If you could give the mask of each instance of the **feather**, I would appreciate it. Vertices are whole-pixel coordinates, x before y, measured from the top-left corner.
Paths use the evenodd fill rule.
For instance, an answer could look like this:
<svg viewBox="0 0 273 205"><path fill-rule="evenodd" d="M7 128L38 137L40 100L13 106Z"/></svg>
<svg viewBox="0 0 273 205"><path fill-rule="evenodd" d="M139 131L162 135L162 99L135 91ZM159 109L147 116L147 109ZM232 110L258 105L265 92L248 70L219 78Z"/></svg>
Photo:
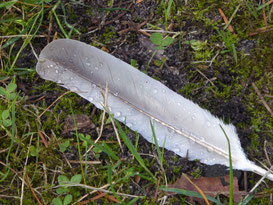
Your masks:
<svg viewBox="0 0 273 205"><path fill-rule="evenodd" d="M188 153L189 160L199 159L203 163L208 165L221 164L229 167L229 162L228 145L227 140L220 126L221 125L225 131L230 141L233 167L241 170L252 171L258 174L263 175L267 174L268 179L273 180L273 174L267 173L267 171L248 160L241 146L235 127L231 124L228 125L191 101L174 92L158 81L151 78L128 64L113 56L94 47L75 40L62 39L51 42L41 52L38 63L36 67L38 74L43 78L57 83L63 87L76 92L102 110L103 98L101 91L108 82L109 91L108 96L108 104L110 111L116 119L122 122L126 121L126 125L131 129L140 133L147 140L153 143L152 132L150 125L150 120L154 121L154 128L159 146L165 146L166 149L170 150L183 157Z"/></svg>

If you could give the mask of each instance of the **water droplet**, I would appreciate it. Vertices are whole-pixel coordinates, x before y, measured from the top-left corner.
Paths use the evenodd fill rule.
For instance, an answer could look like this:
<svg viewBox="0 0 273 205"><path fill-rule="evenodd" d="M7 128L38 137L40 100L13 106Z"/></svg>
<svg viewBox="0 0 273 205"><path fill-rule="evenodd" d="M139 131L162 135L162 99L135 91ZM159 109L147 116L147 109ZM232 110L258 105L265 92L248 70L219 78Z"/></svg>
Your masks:
<svg viewBox="0 0 273 205"><path fill-rule="evenodd" d="M92 102L94 99L93 97L89 97L88 100Z"/></svg>
<svg viewBox="0 0 273 205"><path fill-rule="evenodd" d="M158 92L157 89L154 89L153 92L154 93L156 94Z"/></svg>
<svg viewBox="0 0 273 205"><path fill-rule="evenodd" d="M87 62L86 65L88 66L92 65L91 64Z"/></svg>
<svg viewBox="0 0 273 205"><path fill-rule="evenodd" d="M109 105L108 107L108 108L111 113L112 109Z"/></svg>
<svg viewBox="0 0 273 205"><path fill-rule="evenodd" d="M115 91L114 96L118 96L118 94L120 93L116 92Z"/></svg>
<svg viewBox="0 0 273 205"><path fill-rule="evenodd" d="M180 149L178 144L174 144L173 149L173 150L175 153L180 152Z"/></svg>
<svg viewBox="0 0 273 205"><path fill-rule="evenodd" d="M53 66L53 64L51 64L48 66L52 68Z"/></svg>
<svg viewBox="0 0 273 205"><path fill-rule="evenodd" d="M114 115L117 117L118 117L122 114L120 112L116 112Z"/></svg>
<svg viewBox="0 0 273 205"><path fill-rule="evenodd" d="M103 65L103 63L101 62L99 62L99 67L102 67Z"/></svg>
<svg viewBox="0 0 273 205"><path fill-rule="evenodd" d="M132 124L131 123L127 123L127 127L131 128L132 126Z"/></svg>
<svg viewBox="0 0 273 205"><path fill-rule="evenodd" d="M205 142L205 138L204 137L200 137L200 141L203 142Z"/></svg>
<svg viewBox="0 0 273 205"><path fill-rule="evenodd" d="M191 116L192 120L196 120L197 116L196 118L196 113L193 113L192 118Z"/></svg>
<svg viewBox="0 0 273 205"><path fill-rule="evenodd" d="M177 102L177 105L180 106L182 104L179 102Z"/></svg>
<svg viewBox="0 0 273 205"><path fill-rule="evenodd" d="M211 124L208 120L206 123L209 128L211 125Z"/></svg>
<svg viewBox="0 0 273 205"><path fill-rule="evenodd" d="M55 70L55 73L58 74L60 72L57 70Z"/></svg>
<svg viewBox="0 0 273 205"><path fill-rule="evenodd" d="M170 134L174 133L174 130L170 128L167 128L167 129Z"/></svg>
<svg viewBox="0 0 273 205"><path fill-rule="evenodd" d="M61 82L62 84L62 80L60 79L56 82L60 84Z"/></svg>
<svg viewBox="0 0 273 205"><path fill-rule="evenodd" d="M95 68L95 70L98 70L99 69L96 65Z"/></svg>
<svg viewBox="0 0 273 205"><path fill-rule="evenodd" d="M70 80L73 80L73 77L70 77Z"/></svg>
<svg viewBox="0 0 273 205"><path fill-rule="evenodd" d="M210 153L213 152L213 148L207 147L207 151ZM215 160L215 159L214 158L214 160Z"/></svg>
<svg viewBox="0 0 273 205"><path fill-rule="evenodd" d="M98 87L94 84L92 84L92 87L94 88Z"/></svg>
<svg viewBox="0 0 273 205"><path fill-rule="evenodd" d="M167 92L165 91L167 90L162 90L163 93Z"/></svg>

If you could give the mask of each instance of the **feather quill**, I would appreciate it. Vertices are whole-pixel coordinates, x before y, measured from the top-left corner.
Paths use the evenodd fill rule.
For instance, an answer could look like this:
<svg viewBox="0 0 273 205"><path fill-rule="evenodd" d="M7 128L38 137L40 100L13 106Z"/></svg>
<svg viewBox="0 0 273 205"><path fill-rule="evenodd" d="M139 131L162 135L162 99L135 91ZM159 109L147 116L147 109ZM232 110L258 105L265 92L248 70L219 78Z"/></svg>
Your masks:
<svg viewBox="0 0 273 205"><path fill-rule="evenodd" d="M198 159L202 162L209 165L218 164L229 166L228 144L225 136L220 126L222 126L230 140L233 166L236 169L252 171L260 175L267 174L267 178L273 181L273 174L269 173L264 169L254 164L252 161L248 160L241 146L235 127L231 124L228 125L191 101L174 92L158 81L151 78L128 64L113 56L94 47L75 40L63 39L52 41L41 52L36 68L39 75L44 79L56 82L63 87L76 92L102 110L103 97L100 91L108 83L109 92L108 95L108 102L109 108L116 119L122 122L126 121L126 125L130 128L142 134L145 139L153 143L152 132L150 125L150 120L154 120L154 128L157 138L159 146L163 146L166 138L165 148L170 150L185 158L188 149L188 158L191 160Z"/></svg>

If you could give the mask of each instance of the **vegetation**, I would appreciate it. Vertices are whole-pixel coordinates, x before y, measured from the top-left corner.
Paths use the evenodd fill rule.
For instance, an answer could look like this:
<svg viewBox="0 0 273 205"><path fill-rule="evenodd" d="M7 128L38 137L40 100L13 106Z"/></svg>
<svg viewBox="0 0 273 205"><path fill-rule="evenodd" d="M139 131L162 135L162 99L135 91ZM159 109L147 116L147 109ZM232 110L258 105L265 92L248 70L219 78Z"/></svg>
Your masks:
<svg viewBox="0 0 273 205"><path fill-rule="evenodd" d="M202 175L205 166L197 161L189 162L157 146L156 136L154 136L156 146L149 143L125 126L115 123L122 142L120 147L111 121L112 115L96 109L89 103L74 93L68 93L62 88L53 83L40 79L35 70L38 55L43 47L53 39L66 38L81 40L119 57L151 76L160 80L177 92L201 105L220 117L235 124L238 129L243 147L249 158L267 165L273 158L272 152L273 148L273 58L272 17L273 5L269 3L259 5L256 1L244 0L237 1L197 0L180 1L164 0L144 0L132 5L119 3L120 1L109 0L103 5L97 5L93 1L29 0L5 0L0 3L0 176L0 204L71 204L79 202L93 204L100 203L104 204L124 202L126 204L159 204L165 200L170 203L177 201L188 203L186 196L196 196L203 199L202 193L186 190L171 190L180 194L166 197L166 184L174 183L183 172L196 178ZM250 195L242 204L269 204L273 194L272 181L257 188L254 195ZM75 120L76 114L85 114L89 116L94 127L86 130L79 128ZM140 35L148 35L154 46L151 53L145 51L145 45L140 44ZM73 117L74 131L64 132L64 121L70 113ZM229 199L225 197L212 198L207 196L208 200L218 204L232 203L232 195ZM252 188L259 179L253 173L248 179ZM225 25L219 11L220 7L228 19ZM157 57L159 50L164 54ZM102 138L95 142L98 136Z"/></svg>

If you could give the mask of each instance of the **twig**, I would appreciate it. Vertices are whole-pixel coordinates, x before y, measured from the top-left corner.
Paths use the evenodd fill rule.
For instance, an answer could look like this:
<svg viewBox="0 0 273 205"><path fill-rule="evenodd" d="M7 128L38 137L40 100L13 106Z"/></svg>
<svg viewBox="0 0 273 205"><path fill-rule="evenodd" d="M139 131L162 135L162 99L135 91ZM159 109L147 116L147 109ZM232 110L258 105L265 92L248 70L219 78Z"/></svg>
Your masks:
<svg viewBox="0 0 273 205"><path fill-rule="evenodd" d="M264 152L266 157L267 163L271 166L272 166L271 162L270 162L268 154L266 148L267 141L265 139L264 146Z"/></svg>
<svg viewBox="0 0 273 205"><path fill-rule="evenodd" d="M272 116L273 118L273 113L271 109L266 102L258 89L255 83L253 82L252 81L252 85L256 92L260 98L263 104L268 111Z"/></svg>
<svg viewBox="0 0 273 205"><path fill-rule="evenodd" d="M246 200L247 197L254 192L255 189L262 183L265 178L266 178L267 174L269 174L271 169L273 169L273 165L272 167L271 165L270 170L268 170L266 174L260 179L250 191L248 195L245 197L243 201Z"/></svg>
<svg viewBox="0 0 273 205"><path fill-rule="evenodd" d="M38 134L41 138L41 140L45 146L47 149L49 145L47 140L44 138L43 133L39 130L38 129Z"/></svg>
<svg viewBox="0 0 273 205"><path fill-rule="evenodd" d="M97 164L101 164L101 161L85 161L87 162L83 161L73 160L69 160L70 163L75 164L79 164L79 163L91 165Z"/></svg>
<svg viewBox="0 0 273 205"><path fill-rule="evenodd" d="M4 36L0 36L0 39L10 38L17 37L23 37L27 38L31 35L25 34L21 34L23 35L12 35ZM40 38L45 38L49 36L47 35L36 35L33 37Z"/></svg>
<svg viewBox="0 0 273 205"><path fill-rule="evenodd" d="M228 24L228 20L225 15L221 8L218 8L219 12L223 19L226 25L227 25L228 25L228 26L229 31L235 35L234 31L231 25L229 23L229 26Z"/></svg>
<svg viewBox="0 0 273 205"><path fill-rule="evenodd" d="M265 10L264 6L262 9L263 13L264 22L266 27L268 26L267 21ZM265 0L262 0L262 4L265 4Z"/></svg>
<svg viewBox="0 0 273 205"><path fill-rule="evenodd" d="M104 126L105 116L106 113L104 109L103 110L103 114L102 116L101 125L98 137L97 138L94 142L96 144L99 140L101 138ZM104 106L107 107L107 103L108 91L108 83L106 83L105 94L104 92L104 95L102 91L101 93L104 98ZM91 152L90 151L94 146L95 145L91 145L84 155L83 155L84 157L87 153Z"/></svg>
<svg viewBox="0 0 273 205"><path fill-rule="evenodd" d="M27 174L26 175L27 170L26 166L27 168L27 166L29 155L31 145L33 137L33 133L30 138L29 144L28 148L25 162L24 167L23 180L21 188L21 194L20 201L20 205L23 205L24 189L25 181L25 177Z"/></svg>
<svg viewBox="0 0 273 205"><path fill-rule="evenodd" d="M27 174L27 179L28 185L32 193L37 201L39 205L42 205L41 201L39 199L35 193L33 187L32 188L31 183L28 175Z"/></svg>
<svg viewBox="0 0 273 205"><path fill-rule="evenodd" d="M260 33L262 33L273 30L273 27L271 26L267 26L269 27L265 27L258 29L257 30L257 31L251 33L250 32L248 36L252 36L256 35Z"/></svg>
<svg viewBox="0 0 273 205"><path fill-rule="evenodd" d="M97 193L95 192L99 192L96 190L94 190L88 193L82 197L72 205L76 204L81 201L85 198L92 194ZM98 189L104 189L110 186L111 185L107 184L105 185L104 185Z"/></svg>
<svg viewBox="0 0 273 205"><path fill-rule="evenodd" d="M216 85L208 78L207 77L204 73L203 73L197 68L195 68L198 73L200 74L214 86Z"/></svg>
<svg viewBox="0 0 273 205"><path fill-rule="evenodd" d="M105 189L93 187L87 185L81 184L76 184L69 182L69 184L63 183L65 184L59 185L52 187L52 188L56 189L54 188L65 187L80 187L86 189L97 191L105 192L106 193L111 193L111 194L114 192ZM136 198L138 197L142 198L145 196L139 196L135 195L127 194L116 192L117 195L128 197Z"/></svg>
<svg viewBox="0 0 273 205"><path fill-rule="evenodd" d="M38 119L39 117L40 119L42 115L48 110L61 98L65 95L72 92L77 92L75 91L68 91L66 92L61 95L52 103L50 103L52 104L48 106L37 118Z"/></svg>

